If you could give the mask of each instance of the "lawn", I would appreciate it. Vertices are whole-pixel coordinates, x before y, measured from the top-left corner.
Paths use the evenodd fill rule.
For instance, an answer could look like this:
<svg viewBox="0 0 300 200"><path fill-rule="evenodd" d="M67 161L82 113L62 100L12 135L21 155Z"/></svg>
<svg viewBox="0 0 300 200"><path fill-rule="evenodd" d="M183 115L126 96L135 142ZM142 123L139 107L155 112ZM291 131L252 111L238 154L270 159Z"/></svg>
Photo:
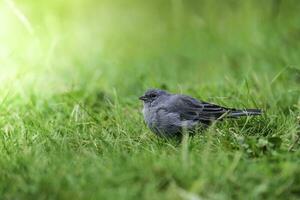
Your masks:
<svg viewBox="0 0 300 200"><path fill-rule="evenodd" d="M225 1L209 0L193 1L173 0L161 1L83 0L47 1L25 0L3 0L0 5L0 199L173 199L194 200L207 199L300 199L300 2L296 0L265 0ZM176 93L181 93L229 107L264 109L262 117L251 117L217 123L192 137L184 137L181 141L156 137L145 125L141 112L142 104L137 98L148 88L161 88Z"/></svg>

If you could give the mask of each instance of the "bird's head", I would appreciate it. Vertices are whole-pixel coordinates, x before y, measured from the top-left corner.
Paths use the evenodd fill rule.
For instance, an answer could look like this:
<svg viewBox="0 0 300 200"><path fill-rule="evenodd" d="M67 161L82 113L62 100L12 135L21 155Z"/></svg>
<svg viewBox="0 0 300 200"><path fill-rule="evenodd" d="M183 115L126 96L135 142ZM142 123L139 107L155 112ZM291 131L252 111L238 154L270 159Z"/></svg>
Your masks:
<svg viewBox="0 0 300 200"><path fill-rule="evenodd" d="M143 96L139 97L139 99L143 101L145 103L151 103L157 99L163 96L168 95L168 93L166 91L158 89L151 89L147 90Z"/></svg>

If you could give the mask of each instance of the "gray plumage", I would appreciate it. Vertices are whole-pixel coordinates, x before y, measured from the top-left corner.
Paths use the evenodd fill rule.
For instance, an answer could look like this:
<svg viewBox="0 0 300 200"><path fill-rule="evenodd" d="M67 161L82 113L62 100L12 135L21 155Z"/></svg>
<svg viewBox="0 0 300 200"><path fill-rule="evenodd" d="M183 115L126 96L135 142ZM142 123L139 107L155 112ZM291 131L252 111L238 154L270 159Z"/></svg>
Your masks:
<svg viewBox="0 0 300 200"><path fill-rule="evenodd" d="M194 98L185 95L175 94L171 94L166 91L157 89L150 89L142 96L139 99L143 101L144 103L143 113L145 121L148 127L155 133L160 136L164 136L168 137L177 135L182 133L183 130L193 131L198 127L204 127L212 123L213 121L218 120L225 118L236 118L241 116L260 115L262 110L256 109L236 109L228 108L224 107L198 100Z"/></svg>

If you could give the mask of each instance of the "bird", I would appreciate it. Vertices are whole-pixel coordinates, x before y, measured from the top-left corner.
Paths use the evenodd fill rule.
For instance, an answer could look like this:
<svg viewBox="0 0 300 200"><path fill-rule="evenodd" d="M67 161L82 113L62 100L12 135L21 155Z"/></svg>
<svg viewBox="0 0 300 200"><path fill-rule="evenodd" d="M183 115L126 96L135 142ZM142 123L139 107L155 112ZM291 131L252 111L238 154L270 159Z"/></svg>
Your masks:
<svg viewBox="0 0 300 200"><path fill-rule="evenodd" d="M216 121L219 121L225 118L236 118L244 116L254 116L263 114L261 109L241 109L229 108L206 102L186 95L178 94L173 94L161 89L149 89L139 98L143 103L143 108L142 112L144 117L145 122L150 130L159 136L166 137L181 136L185 132L194 132L200 127L204 128Z"/></svg>

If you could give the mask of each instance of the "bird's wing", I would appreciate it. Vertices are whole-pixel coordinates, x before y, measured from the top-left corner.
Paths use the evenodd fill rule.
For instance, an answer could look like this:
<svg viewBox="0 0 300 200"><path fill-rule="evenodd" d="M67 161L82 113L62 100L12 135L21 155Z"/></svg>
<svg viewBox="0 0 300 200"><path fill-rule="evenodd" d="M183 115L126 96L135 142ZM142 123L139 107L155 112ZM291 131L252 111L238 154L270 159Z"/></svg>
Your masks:
<svg viewBox="0 0 300 200"><path fill-rule="evenodd" d="M231 110L227 108L213 104L205 102L201 102L191 97L182 95L176 95L174 98L170 107L170 111L173 112L177 112L179 113L182 120L204 121L205 121L209 122L219 118L223 115Z"/></svg>

